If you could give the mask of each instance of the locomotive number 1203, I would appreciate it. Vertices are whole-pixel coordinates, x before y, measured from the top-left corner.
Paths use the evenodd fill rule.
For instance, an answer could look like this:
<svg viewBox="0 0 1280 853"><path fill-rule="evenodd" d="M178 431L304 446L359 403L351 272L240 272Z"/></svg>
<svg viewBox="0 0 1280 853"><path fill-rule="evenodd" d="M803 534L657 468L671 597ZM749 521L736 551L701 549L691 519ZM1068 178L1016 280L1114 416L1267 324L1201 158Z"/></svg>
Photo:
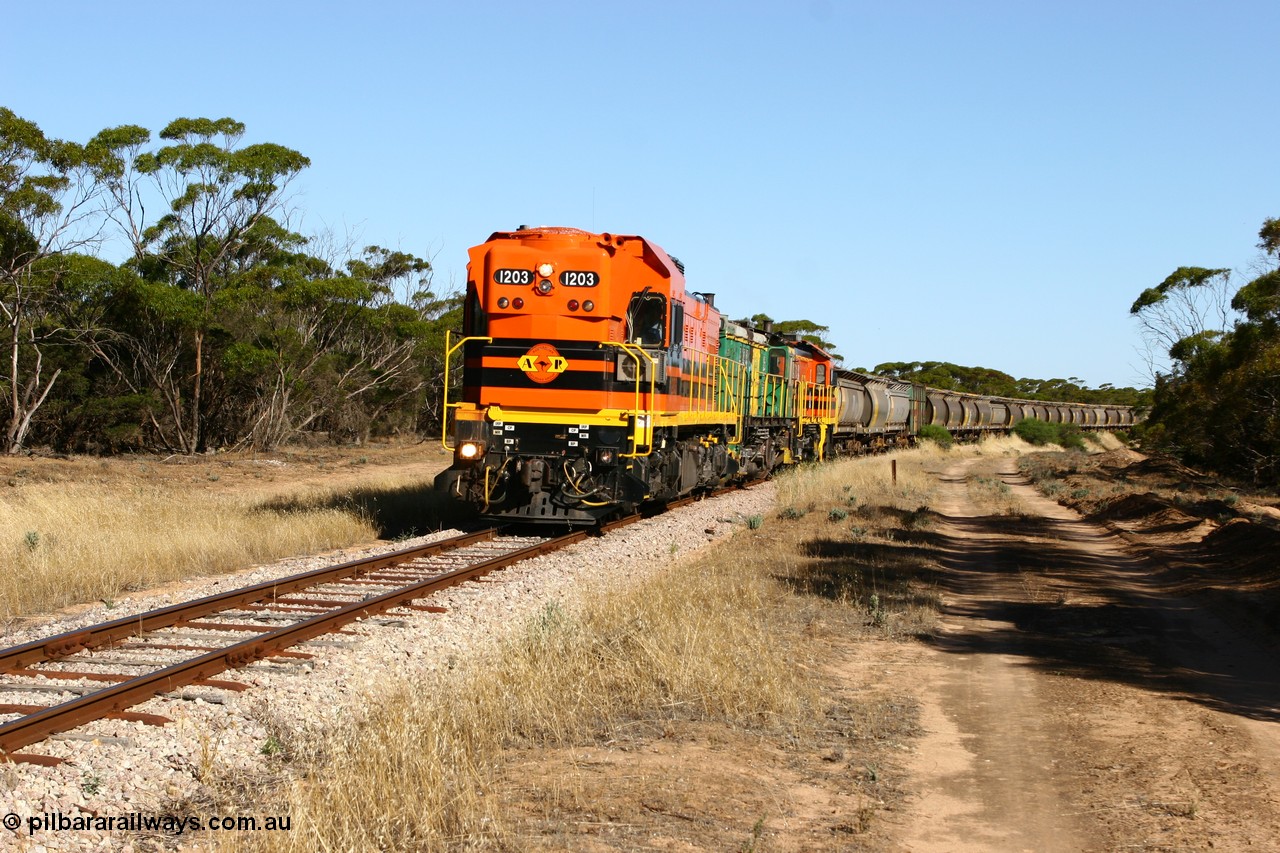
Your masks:
<svg viewBox="0 0 1280 853"><path fill-rule="evenodd" d="M598 285L599 281L599 274L593 271L565 271L560 274L560 282L563 286L570 287L594 287Z"/></svg>
<svg viewBox="0 0 1280 853"><path fill-rule="evenodd" d="M494 270L494 281L498 284L521 285L528 285L532 284L533 278L533 274L531 270L525 269L513 269L506 268Z"/></svg>

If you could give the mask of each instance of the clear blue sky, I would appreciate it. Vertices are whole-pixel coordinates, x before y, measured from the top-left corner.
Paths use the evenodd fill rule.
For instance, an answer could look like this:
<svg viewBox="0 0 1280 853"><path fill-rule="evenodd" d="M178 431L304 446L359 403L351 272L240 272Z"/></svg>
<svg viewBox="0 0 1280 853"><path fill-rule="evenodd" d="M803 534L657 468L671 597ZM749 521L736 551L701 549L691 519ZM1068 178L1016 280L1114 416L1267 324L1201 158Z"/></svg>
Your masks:
<svg viewBox="0 0 1280 853"><path fill-rule="evenodd" d="M1247 268L1262 219L1280 215L1277 84L1280 2L955 2L413 3L170 2L20 4L6 9L0 101L53 136L84 141L103 127L137 123L157 131L176 116L234 117L248 124L247 140L282 143L309 156L314 164L296 183L301 230L351 232L357 240L433 257L440 287L464 282L465 250L495 230L546 223L645 235L684 260L692 289L716 292L723 311L820 320L851 367L896 360L944 360L1038 378L1077 376L1091 385L1143 383L1136 329L1126 311L1136 295L1182 264Z"/></svg>

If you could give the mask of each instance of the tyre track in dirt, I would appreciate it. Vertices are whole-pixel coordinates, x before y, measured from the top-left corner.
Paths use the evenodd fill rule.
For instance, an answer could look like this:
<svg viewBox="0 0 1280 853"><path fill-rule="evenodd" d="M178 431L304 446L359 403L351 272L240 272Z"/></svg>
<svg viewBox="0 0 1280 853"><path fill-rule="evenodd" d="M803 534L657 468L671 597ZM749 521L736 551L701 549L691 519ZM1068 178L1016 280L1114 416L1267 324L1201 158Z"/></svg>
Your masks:
<svg viewBox="0 0 1280 853"><path fill-rule="evenodd" d="M1141 558L1129 554L1116 536L1040 495L1018 476L1013 459L1001 460L999 474L1023 502L1023 516L985 516L973 505L966 482L970 469L993 460L966 459L946 469L935 528L915 535L940 553L944 607L935 642L902 652L914 675L925 733L908 765L905 787L917 793L894 823L900 848L913 851L1008 851L1280 849L1280 673L1274 649L1264 648L1193 604L1157 588Z"/></svg>

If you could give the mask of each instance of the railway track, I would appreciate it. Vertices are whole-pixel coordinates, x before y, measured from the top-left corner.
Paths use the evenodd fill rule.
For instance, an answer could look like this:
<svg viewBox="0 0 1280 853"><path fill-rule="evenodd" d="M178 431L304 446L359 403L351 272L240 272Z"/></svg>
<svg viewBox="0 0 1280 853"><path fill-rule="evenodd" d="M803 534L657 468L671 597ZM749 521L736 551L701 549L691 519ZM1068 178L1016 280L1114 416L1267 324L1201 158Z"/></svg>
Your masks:
<svg viewBox="0 0 1280 853"><path fill-rule="evenodd" d="M435 592L476 579L521 561L548 553L642 519L638 514L589 531L581 530L553 538L500 536L496 528L298 574L79 629L0 651L0 760L56 766L62 759L23 751L27 747L99 719L112 718L157 725L171 722L166 716L129 712L129 708L158 696L185 698L179 691L191 686L237 691L248 689L248 685L215 677L266 658L304 662L312 655L289 648L342 629L344 625L397 608L441 613L445 609L422 601ZM47 701L14 702L18 696Z"/></svg>

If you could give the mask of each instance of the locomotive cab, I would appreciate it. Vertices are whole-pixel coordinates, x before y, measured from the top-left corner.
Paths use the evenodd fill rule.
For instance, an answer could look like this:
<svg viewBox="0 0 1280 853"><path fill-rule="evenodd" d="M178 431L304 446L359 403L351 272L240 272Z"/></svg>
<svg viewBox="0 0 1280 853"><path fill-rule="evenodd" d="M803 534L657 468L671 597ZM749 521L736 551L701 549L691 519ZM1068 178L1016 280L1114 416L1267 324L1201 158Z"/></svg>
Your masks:
<svg viewBox="0 0 1280 853"><path fill-rule="evenodd" d="M436 483L485 515L585 525L643 501L667 499L719 481L733 468L723 437L710 441L700 413L716 408L714 372L709 367L718 343L719 315L710 299L686 291L682 264L644 238L559 228L540 228L494 233L487 242L470 250L463 340L449 349L462 351L463 381L456 402L446 402L446 416L451 413L454 464Z"/></svg>

